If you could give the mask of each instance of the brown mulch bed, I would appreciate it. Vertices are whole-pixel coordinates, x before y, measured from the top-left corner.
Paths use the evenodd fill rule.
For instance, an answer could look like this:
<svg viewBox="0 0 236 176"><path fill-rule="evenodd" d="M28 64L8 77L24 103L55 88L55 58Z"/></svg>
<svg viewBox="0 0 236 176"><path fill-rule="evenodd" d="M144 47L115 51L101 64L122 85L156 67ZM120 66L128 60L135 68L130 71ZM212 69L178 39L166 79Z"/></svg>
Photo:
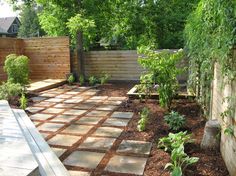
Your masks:
<svg viewBox="0 0 236 176"><path fill-rule="evenodd" d="M159 106L157 101L153 100L149 100L145 102L141 102L138 100L129 100L123 104L118 110L127 111L131 111L135 113L134 117L132 119L125 130L119 138L119 139L123 139L142 140L153 142L153 146L145 170L144 175L149 176L167 176L169 175L168 171L164 170L165 164L169 162L170 158L169 154L157 148L156 143L158 139L164 136L167 136L169 132L168 126L164 123L163 118L165 111ZM203 135L205 120L201 115L199 105L194 101L185 99L175 100L172 106L173 110L177 111L185 116L187 120L186 130L192 133L195 140L193 144L186 146L186 151L190 156L194 156L199 157L198 163L193 166L189 167L186 171L185 175L190 176L227 176L229 175L223 160L221 156L220 152L212 151L205 151L200 148L200 143ZM98 87L101 91L98 95L119 96L125 96L129 89L133 87L134 84L130 83L118 83L116 84L110 84ZM150 119L145 132L139 132L137 129L137 123L139 119L138 111L139 113L143 107L148 107L151 112Z"/></svg>

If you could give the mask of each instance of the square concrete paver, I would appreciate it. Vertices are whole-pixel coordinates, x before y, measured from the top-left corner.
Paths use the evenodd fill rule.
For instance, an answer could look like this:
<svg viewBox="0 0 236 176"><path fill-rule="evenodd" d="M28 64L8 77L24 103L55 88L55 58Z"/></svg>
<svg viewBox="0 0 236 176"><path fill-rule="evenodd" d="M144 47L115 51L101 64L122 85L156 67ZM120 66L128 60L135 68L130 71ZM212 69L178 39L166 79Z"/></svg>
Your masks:
<svg viewBox="0 0 236 176"><path fill-rule="evenodd" d="M93 97L89 99L91 100L104 100L108 98L108 96L93 96Z"/></svg>
<svg viewBox="0 0 236 176"><path fill-rule="evenodd" d="M64 99L58 98L51 98L44 101L46 101L55 103L59 103L63 101L64 101Z"/></svg>
<svg viewBox="0 0 236 176"><path fill-rule="evenodd" d="M77 115L81 115L87 111L85 110L79 110L75 109L71 109L66 111L62 114L74 115L79 116Z"/></svg>
<svg viewBox="0 0 236 176"><path fill-rule="evenodd" d="M63 109L70 108L71 108L75 105L73 104L63 103L59 103L55 105L54 108L65 108Z"/></svg>
<svg viewBox="0 0 236 176"><path fill-rule="evenodd" d="M151 146L152 148L152 143L150 142L141 141L127 140L123 140L119 146L119 147L117 151L117 152L122 153L126 153L143 154L148 155L150 154Z"/></svg>
<svg viewBox="0 0 236 176"><path fill-rule="evenodd" d="M116 128L110 127L99 127L93 134L93 136L97 136L112 137L119 137L121 133L123 130L123 129Z"/></svg>
<svg viewBox="0 0 236 176"><path fill-rule="evenodd" d="M49 140L47 142L52 145L56 145L67 146L71 146L79 140L82 138L80 136L76 136L66 135L58 134Z"/></svg>
<svg viewBox="0 0 236 176"><path fill-rule="evenodd" d="M66 133L77 134L85 134L94 126L83 125L73 124L71 125L62 131L62 132Z"/></svg>
<svg viewBox="0 0 236 176"><path fill-rule="evenodd" d="M31 102L35 102L34 103L42 101L46 99L47 98L40 96L36 96L38 97L33 97L29 99L33 101Z"/></svg>
<svg viewBox="0 0 236 176"><path fill-rule="evenodd" d="M56 148L53 147L52 149L58 158L59 157L66 151L66 149Z"/></svg>
<svg viewBox="0 0 236 176"><path fill-rule="evenodd" d="M105 153L90 152L86 151L74 151L69 157L65 159L63 163L66 165L73 166L77 166L87 168L93 169L96 168L99 163L102 159L104 157Z"/></svg>
<svg viewBox="0 0 236 176"><path fill-rule="evenodd" d="M127 99L126 97L109 97L108 100L111 101L123 101Z"/></svg>
<svg viewBox="0 0 236 176"><path fill-rule="evenodd" d="M107 100L102 104L111 105L118 105L122 104L123 101Z"/></svg>
<svg viewBox="0 0 236 176"><path fill-rule="evenodd" d="M57 95L56 98L60 98L65 99L72 97L74 95L64 94L60 94L62 95Z"/></svg>
<svg viewBox="0 0 236 176"><path fill-rule="evenodd" d="M54 132L58 130L63 126L64 126L64 124L52 123L45 123L43 124L38 127L38 130L45 131L49 131Z"/></svg>
<svg viewBox="0 0 236 176"><path fill-rule="evenodd" d="M75 122L78 124L97 124L102 118L95 117L91 117L85 116L81 118L77 121Z"/></svg>
<svg viewBox="0 0 236 176"><path fill-rule="evenodd" d="M111 111L117 108L118 108L118 106L110 105L101 105L97 107L96 110L109 111Z"/></svg>
<svg viewBox="0 0 236 176"><path fill-rule="evenodd" d="M65 101L64 102L64 103L75 104L79 103L84 100L82 99L84 98L73 98L69 99Z"/></svg>
<svg viewBox="0 0 236 176"><path fill-rule="evenodd" d="M69 169L69 172L70 176L89 176L92 174L90 172L80 171L70 171Z"/></svg>
<svg viewBox="0 0 236 176"><path fill-rule="evenodd" d="M132 118L133 114L133 112L114 112L111 116L111 117L116 118L121 118L128 119Z"/></svg>
<svg viewBox="0 0 236 176"><path fill-rule="evenodd" d="M46 120L50 118L53 117L53 114L44 114L39 113L32 115L29 117L33 120L43 120L41 121Z"/></svg>
<svg viewBox="0 0 236 176"><path fill-rule="evenodd" d="M134 174L139 175L143 175L143 174L147 160L147 158L136 157L126 156L121 156L115 155L117 156L112 157L108 163L105 169L105 170L113 172L121 173Z"/></svg>
<svg viewBox="0 0 236 176"><path fill-rule="evenodd" d="M48 93L44 93L42 94L39 95L46 98L52 98L56 96L58 94Z"/></svg>
<svg viewBox="0 0 236 176"><path fill-rule="evenodd" d="M43 137L44 139L48 137L51 133L46 133L40 132L40 133Z"/></svg>
<svg viewBox="0 0 236 176"><path fill-rule="evenodd" d="M88 149L106 150L110 149L111 148L113 144L116 139L117 138L104 138L92 137L88 137L79 147L79 148Z"/></svg>
<svg viewBox="0 0 236 176"><path fill-rule="evenodd" d="M56 103L44 101L41 101L41 102L34 104L34 106L47 107L51 106L56 104Z"/></svg>
<svg viewBox="0 0 236 176"><path fill-rule="evenodd" d="M105 111L97 111L95 110L90 112L86 115L89 116L98 116L99 117L106 116L111 112Z"/></svg>
<svg viewBox="0 0 236 176"><path fill-rule="evenodd" d="M88 110L94 107L94 105L92 104L88 104L82 103L72 108L77 109L81 109Z"/></svg>
<svg viewBox="0 0 236 176"><path fill-rule="evenodd" d="M46 108L40 107L29 107L25 109L31 113L36 113L45 109Z"/></svg>
<svg viewBox="0 0 236 176"><path fill-rule="evenodd" d="M45 110L44 109L43 113L47 113L56 114L63 112L65 109L51 108L49 108Z"/></svg>
<svg viewBox="0 0 236 176"><path fill-rule="evenodd" d="M114 118L108 118L103 124L103 126L113 126L122 127L127 126L127 125L130 120L128 119Z"/></svg>
<svg viewBox="0 0 236 176"><path fill-rule="evenodd" d="M49 121L58 122L66 122L66 123L71 121L75 119L76 118L78 117L74 115L69 115L61 114L63 115L58 115Z"/></svg>

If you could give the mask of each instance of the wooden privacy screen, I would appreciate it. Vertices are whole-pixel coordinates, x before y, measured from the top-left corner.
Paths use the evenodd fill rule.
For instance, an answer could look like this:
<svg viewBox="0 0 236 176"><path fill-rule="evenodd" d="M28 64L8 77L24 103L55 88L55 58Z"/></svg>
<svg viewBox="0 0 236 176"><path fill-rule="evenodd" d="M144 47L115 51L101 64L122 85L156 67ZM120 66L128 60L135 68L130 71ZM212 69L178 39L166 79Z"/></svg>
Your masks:
<svg viewBox="0 0 236 176"><path fill-rule="evenodd" d="M103 71L111 76L111 80L139 80L140 74L143 70L137 62L137 60L138 56L137 51L91 51L86 53L85 54L84 60L85 65L85 69L84 67L86 77L87 76L94 75L98 76L102 74Z"/></svg>
<svg viewBox="0 0 236 176"><path fill-rule="evenodd" d="M21 54L28 56L30 60L30 79L35 80L46 79L50 78L51 79L65 79L67 74L70 72L70 58L69 41L69 37L57 37L55 38L42 38L22 39L0 38L0 60L1 64L0 73L0 80L5 80L6 78L5 74L2 69L5 58L7 55L12 53Z"/></svg>
<svg viewBox="0 0 236 176"><path fill-rule="evenodd" d="M141 73L144 71L138 63L137 58L138 60L138 55L136 50L127 51L121 50L119 51L94 51L86 52L84 57L84 61L85 65L84 66L85 74L87 77L91 75L99 76L103 71L111 76L111 80L130 80L135 81L139 80ZM188 76L187 72L183 74L179 76L178 75L178 80L182 83L186 83ZM179 67L183 67L188 66L188 61L187 59L183 59L183 60L179 65ZM172 51L172 52L177 50L169 50ZM158 50L156 51L160 51L162 50Z"/></svg>

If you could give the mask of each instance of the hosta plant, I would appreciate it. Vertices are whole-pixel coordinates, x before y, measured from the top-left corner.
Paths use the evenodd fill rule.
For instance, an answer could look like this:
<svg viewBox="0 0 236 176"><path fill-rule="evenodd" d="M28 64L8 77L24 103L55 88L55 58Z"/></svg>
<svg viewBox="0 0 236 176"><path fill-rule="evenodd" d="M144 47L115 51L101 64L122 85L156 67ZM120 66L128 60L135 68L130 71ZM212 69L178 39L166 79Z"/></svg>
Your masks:
<svg viewBox="0 0 236 176"><path fill-rule="evenodd" d="M102 85L108 82L108 81L110 77L111 76L105 73L104 72L100 78L100 84Z"/></svg>
<svg viewBox="0 0 236 176"><path fill-rule="evenodd" d="M97 82L97 78L94 76L90 76L89 79L89 84L90 86L94 86Z"/></svg>
<svg viewBox="0 0 236 176"><path fill-rule="evenodd" d="M197 157L189 157L184 151L184 144L182 143L178 148L174 148L171 153L171 162L166 164L165 169L169 169L171 172L171 176L181 176L183 175L183 171L185 170L187 166L191 165L197 162L200 159Z"/></svg>
<svg viewBox="0 0 236 176"><path fill-rule="evenodd" d="M158 148L161 148L165 150L163 151L171 152L173 149L178 148L183 144L184 146L187 143L191 143L195 140L190 139L192 138L192 135L191 134L187 134L187 131L183 132L182 131L178 133L169 133L167 137L162 137L164 138L159 139L158 146Z"/></svg>
<svg viewBox="0 0 236 176"><path fill-rule="evenodd" d="M71 85L75 82L75 78L73 74L70 74L67 79L67 80L69 84L70 85Z"/></svg>
<svg viewBox="0 0 236 176"><path fill-rule="evenodd" d="M81 86L84 85L85 81L85 79L83 75L80 75L79 78L79 82Z"/></svg>
<svg viewBox="0 0 236 176"><path fill-rule="evenodd" d="M186 121L185 117L183 116L185 115L181 115L177 112L173 111L172 110L169 114L164 116L164 120L168 125L170 129L174 131L178 131L185 125Z"/></svg>

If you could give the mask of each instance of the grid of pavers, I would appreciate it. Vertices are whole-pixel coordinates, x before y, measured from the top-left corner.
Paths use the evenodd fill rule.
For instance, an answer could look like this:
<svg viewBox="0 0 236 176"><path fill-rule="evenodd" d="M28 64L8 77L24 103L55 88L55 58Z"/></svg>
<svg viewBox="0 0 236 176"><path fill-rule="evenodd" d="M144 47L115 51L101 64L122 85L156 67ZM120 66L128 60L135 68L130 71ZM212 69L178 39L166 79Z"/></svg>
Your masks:
<svg viewBox="0 0 236 176"><path fill-rule="evenodd" d="M116 110L123 101L126 100L126 97L117 97L97 96L98 90L93 88L73 86L63 86L42 92L36 97L32 97L33 105L27 109L31 119L51 147L73 176L82 175L98 175L98 173L104 175L109 175L109 173L118 173L126 175L143 175L148 156L149 156L152 144L148 142L128 140L121 140L119 137L129 122L133 115L133 112L120 112Z"/></svg>

